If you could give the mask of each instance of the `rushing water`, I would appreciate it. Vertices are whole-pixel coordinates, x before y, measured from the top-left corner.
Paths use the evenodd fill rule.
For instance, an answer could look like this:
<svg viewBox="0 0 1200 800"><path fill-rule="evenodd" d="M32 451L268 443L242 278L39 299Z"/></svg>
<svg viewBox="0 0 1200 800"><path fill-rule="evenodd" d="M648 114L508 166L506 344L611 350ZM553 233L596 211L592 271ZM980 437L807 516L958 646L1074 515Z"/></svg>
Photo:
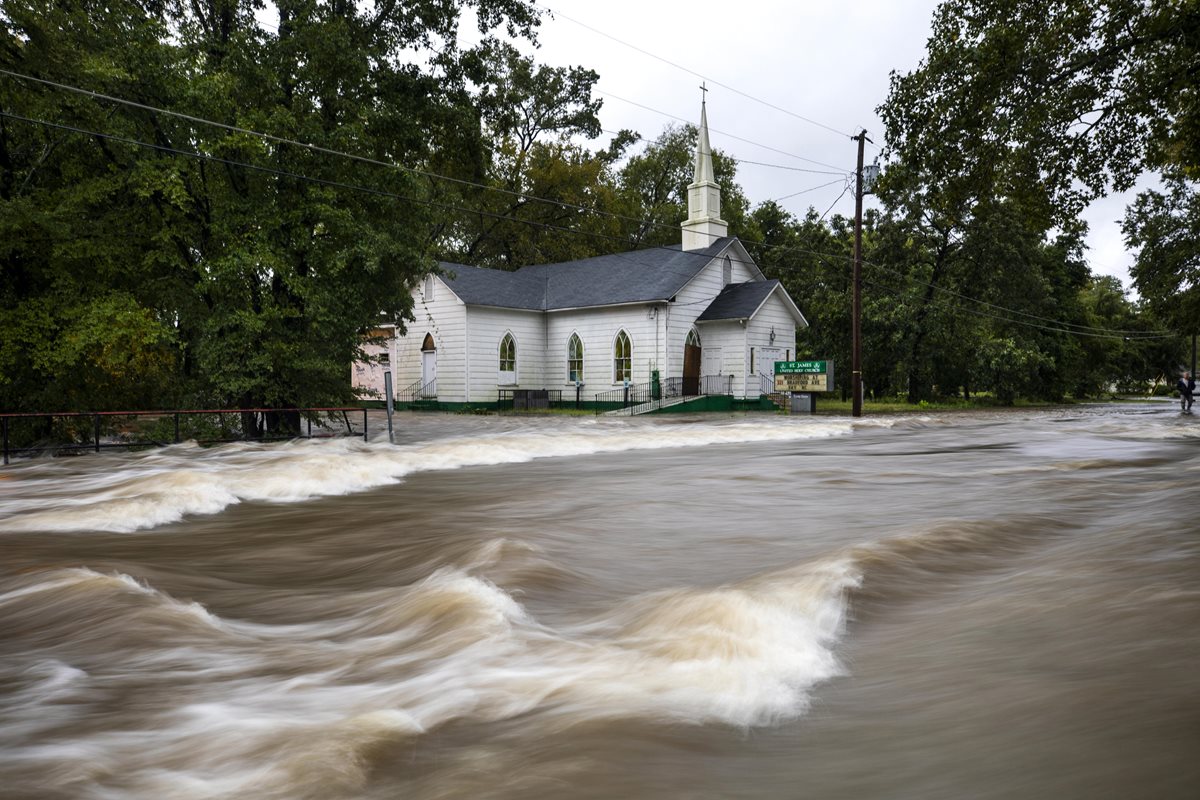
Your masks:
<svg viewBox="0 0 1200 800"><path fill-rule="evenodd" d="M28 460L0 470L0 796L22 798L1193 798L1200 786L1200 421L1162 403L1048 411L851 419L760 416L615 419L401 416L396 443L334 440Z"/></svg>

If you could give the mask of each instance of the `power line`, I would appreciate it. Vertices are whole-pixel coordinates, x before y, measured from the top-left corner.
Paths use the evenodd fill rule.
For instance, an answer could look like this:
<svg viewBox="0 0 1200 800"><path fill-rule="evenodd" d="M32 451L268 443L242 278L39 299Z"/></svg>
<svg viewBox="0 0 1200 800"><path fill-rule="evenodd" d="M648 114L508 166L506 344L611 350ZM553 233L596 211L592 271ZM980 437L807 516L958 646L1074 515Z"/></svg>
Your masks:
<svg viewBox="0 0 1200 800"><path fill-rule="evenodd" d="M1060 334L1129 341L1137 341L1158 340L1177 337L1178 333L1154 332L1111 331L1107 329L1092 328L1095 332L1084 330L1072 330L1068 328L1043 325L1022 320L1013 319L964 306L948 306L948 302L930 297L930 302L981 317ZM898 295L901 289L864 278L864 282ZM1056 320L1050 320L1059 325L1070 326L1075 324ZM1025 313L1007 308L1003 310L1018 314ZM976 301L995 308L1003 308L981 301ZM1128 335L1134 333L1141 335Z"/></svg>
<svg viewBox="0 0 1200 800"><path fill-rule="evenodd" d="M710 127L710 133L716 133L758 147L810 163L836 170L841 174L848 171L840 167L805 157L729 133ZM602 96L609 97L690 125L690 121L678 116L608 92L597 90L596 93Z"/></svg>
<svg viewBox="0 0 1200 800"><path fill-rule="evenodd" d="M760 104L841 136L848 136L849 134L825 124L754 96L736 88L711 78L609 34L550 8L552 16L560 17L590 31L689 74L704 80Z"/></svg>
<svg viewBox="0 0 1200 800"><path fill-rule="evenodd" d="M851 172L845 169L834 171L809 169L809 168L763 162L730 156L722 154L736 164L745 164L774 169L821 175L847 175ZM604 128L600 128L601 131L615 136L624 133L632 134L633 138L648 145L660 145L667 141L664 137L652 139L643 136L633 131L625 130L621 131Z"/></svg>
<svg viewBox="0 0 1200 800"><path fill-rule="evenodd" d="M252 164L194 151L186 150L45 120L30 118L0 110L0 117L88 136L225 165L242 168L320 185L356 191L410 203L482 216L532 227L609 240L628 246L630 242L623 237L596 232L585 231L554 224L510 217L499 213L465 207L439 201L413 197L371 187L314 177L276 168ZM683 251L668 247L653 245L644 249L661 249L685 256L708 259L712 256L696 252ZM676 231L675 226L667 226L642 219L641 224L656 228L669 228ZM708 234L713 239L726 238L715 234ZM607 216L617 216L601 212L593 212ZM634 262L649 266L647 262Z"/></svg>
<svg viewBox="0 0 1200 800"><path fill-rule="evenodd" d="M503 188L436 173L420 169L282 137L143 103L97 92L72 85L20 73L0 67L0 74L87 96L93 98L182 119L193 123L211 126L232 132L253 136L279 144L291 145L313 152L341 157L363 163L395 169L424 177L502 194L524 200L538 202L580 212L600 213L586 207ZM613 214L609 215L615 218L643 225L644 220ZM816 174L845 174L840 172ZM799 171L816 172L794 168Z"/></svg>
<svg viewBox="0 0 1200 800"><path fill-rule="evenodd" d="M1145 331L1112 329L1067 322L997 305L981 299L971 297L941 286L923 281L913 276L904 274L892 268L873 262L863 261L863 263L915 284L965 300L992 308L1042 321L1088 330L1097 330L1115 334L1141 334Z"/></svg>
<svg viewBox="0 0 1200 800"><path fill-rule="evenodd" d="M237 161L194 151L189 151L64 124L26 117L0 110L0 117L173 154L242 168L320 185L363 192L373 195L446 210L457 211L575 235L584 235L614 241L628 245L628 241L622 237L529 220L515 219L502 214L464 207L438 201L411 197L370 187L314 177L279 169ZM1093 333L1046 326L986 313L963 307L963 311L998 320L1059 333L1089 336L1100 338L1143 339L1166 339L1178 334L1145 335L1141 332L1121 331L1093 328L1106 333ZM832 264L825 254L792 246L750 241L745 243L763 248L802 253L814 256L828 264ZM926 283L931 288L955 295L961 299L979 303L1008 312L1053 322L1059 325L1074 325L1057 320L1050 320L981 301ZM690 257L709 258L712 257L698 252L678 251L669 247L653 246L644 249L663 249ZM920 282L872 262L863 262L896 274L903 279ZM646 220L642 222L653 227L670 227L673 231L675 226L666 226ZM614 254L633 263L645 264L622 254ZM872 281L875 286L897 290ZM1126 336L1126 332L1139 335Z"/></svg>
<svg viewBox="0 0 1200 800"><path fill-rule="evenodd" d="M804 194L839 183L844 182L842 178L832 181L813 187L799 191L768 201L769 202L778 203L798 196Z"/></svg>
<svg viewBox="0 0 1200 800"><path fill-rule="evenodd" d="M820 215L819 221L823 221L836 204L845 196L851 185L849 180L847 180L844 188L841 194L835 199L821 216Z"/></svg>

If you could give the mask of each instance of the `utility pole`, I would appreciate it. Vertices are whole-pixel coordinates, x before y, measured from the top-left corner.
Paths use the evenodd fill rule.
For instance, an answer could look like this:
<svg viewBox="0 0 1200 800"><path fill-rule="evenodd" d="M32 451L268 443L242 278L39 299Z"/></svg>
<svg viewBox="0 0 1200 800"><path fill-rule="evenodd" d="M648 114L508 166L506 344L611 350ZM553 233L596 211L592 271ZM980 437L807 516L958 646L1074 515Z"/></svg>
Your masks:
<svg viewBox="0 0 1200 800"><path fill-rule="evenodd" d="M859 135L850 137L858 142L855 196L856 197L852 285L852 416L861 418L863 395L861 341L861 259L863 184L863 164L865 143L868 141L865 128Z"/></svg>

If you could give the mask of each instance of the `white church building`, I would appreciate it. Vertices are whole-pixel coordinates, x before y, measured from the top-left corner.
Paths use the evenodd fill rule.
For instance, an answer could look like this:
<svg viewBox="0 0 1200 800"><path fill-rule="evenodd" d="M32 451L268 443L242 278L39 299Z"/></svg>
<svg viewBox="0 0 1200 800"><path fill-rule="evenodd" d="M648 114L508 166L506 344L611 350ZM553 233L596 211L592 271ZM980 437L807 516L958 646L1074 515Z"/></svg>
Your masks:
<svg viewBox="0 0 1200 800"><path fill-rule="evenodd" d="M618 399L627 386L674 396L726 395L738 400L755 399L769 392L774 361L793 359L797 329L808 325L796 304L777 280L767 280L740 241L727 235L727 223L720 218L720 189L714 178L705 110L702 106L693 182L688 187L688 219L682 223L682 244L505 271L443 262L413 293L415 318L400 335L391 325L380 328L387 344L364 348L380 361L354 363L351 380L363 397L384 397L384 370L391 370L396 399L435 401L442 407L490 405L506 399L533 397L593 402Z"/></svg>

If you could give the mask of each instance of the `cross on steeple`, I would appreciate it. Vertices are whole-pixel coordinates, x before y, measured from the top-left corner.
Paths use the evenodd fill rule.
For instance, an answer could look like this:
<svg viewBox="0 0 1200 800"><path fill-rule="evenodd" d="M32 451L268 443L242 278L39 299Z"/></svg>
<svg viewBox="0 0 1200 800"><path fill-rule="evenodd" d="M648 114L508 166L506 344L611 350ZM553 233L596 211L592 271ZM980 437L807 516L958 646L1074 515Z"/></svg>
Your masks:
<svg viewBox="0 0 1200 800"><path fill-rule="evenodd" d="M701 88L702 92L702 105L705 103L707 90L709 91L706 86L706 82L702 82L699 88Z"/></svg>

